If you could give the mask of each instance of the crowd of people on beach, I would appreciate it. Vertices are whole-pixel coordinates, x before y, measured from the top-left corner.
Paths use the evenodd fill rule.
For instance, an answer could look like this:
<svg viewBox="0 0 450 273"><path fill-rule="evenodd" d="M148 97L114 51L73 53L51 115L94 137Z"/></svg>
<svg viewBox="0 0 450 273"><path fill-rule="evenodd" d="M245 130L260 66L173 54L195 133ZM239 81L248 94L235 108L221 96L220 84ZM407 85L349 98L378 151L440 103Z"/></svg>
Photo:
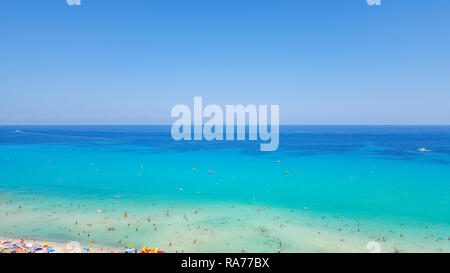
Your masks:
<svg viewBox="0 0 450 273"><path fill-rule="evenodd" d="M58 253L62 252L67 253L105 253L104 248L99 249L87 248L81 248L80 244L76 241L72 241L68 243L64 246L54 247L50 243L46 242L38 242L34 240L29 240L21 239L19 240L10 240L0 241L0 253ZM141 251L128 244L124 249L114 250L109 250L108 253L166 253L163 251L159 250L159 248L149 248L144 246Z"/></svg>
<svg viewBox="0 0 450 273"><path fill-rule="evenodd" d="M50 245L46 242L42 243L28 242L28 243L23 239L19 240L11 241L0 241L0 253L52 253L57 251Z"/></svg>

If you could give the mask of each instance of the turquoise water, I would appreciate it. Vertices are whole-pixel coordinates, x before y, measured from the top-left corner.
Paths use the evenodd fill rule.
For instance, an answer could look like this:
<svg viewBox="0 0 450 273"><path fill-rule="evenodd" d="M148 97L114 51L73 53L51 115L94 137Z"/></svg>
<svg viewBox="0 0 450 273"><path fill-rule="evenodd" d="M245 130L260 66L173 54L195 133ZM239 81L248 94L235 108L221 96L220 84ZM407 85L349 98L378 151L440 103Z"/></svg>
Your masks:
<svg viewBox="0 0 450 273"><path fill-rule="evenodd" d="M0 195L7 195L2 198L0 232L9 237L23 236L64 241L75 239L88 244L95 236L95 244L119 248L126 243L140 244L148 241L173 251L220 251L239 252L243 249L262 252L280 251L295 252L334 252L345 251L366 252L365 245L370 240L385 237L386 242L382 241L384 251L450 251L450 127L388 126L281 126L279 151L269 153L259 152L259 142L175 142L170 137L170 128L163 126L86 126L70 127L26 126L2 126L0 130ZM73 222L79 219L98 223L89 227L81 228ZM106 229L112 225L122 226L113 234ZM432 152L416 151L424 146ZM177 242L177 247L168 245L172 239ZM125 211L130 215L126 218L122 217ZM162 226L154 231L155 224ZM82 231L90 232L89 238ZM145 221L149 215L152 222Z"/></svg>

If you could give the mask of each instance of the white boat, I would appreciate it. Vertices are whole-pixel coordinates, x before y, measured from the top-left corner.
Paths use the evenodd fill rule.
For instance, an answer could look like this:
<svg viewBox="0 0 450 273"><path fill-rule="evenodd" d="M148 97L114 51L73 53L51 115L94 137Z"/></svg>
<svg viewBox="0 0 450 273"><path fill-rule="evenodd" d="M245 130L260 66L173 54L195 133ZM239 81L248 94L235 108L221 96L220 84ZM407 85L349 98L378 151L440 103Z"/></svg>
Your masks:
<svg viewBox="0 0 450 273"><path fill-rule="evenodd" d="M428 148L423 147L416 150L419 150L417 151L424 152L431 152L431 150L426 149Z"/></svg>

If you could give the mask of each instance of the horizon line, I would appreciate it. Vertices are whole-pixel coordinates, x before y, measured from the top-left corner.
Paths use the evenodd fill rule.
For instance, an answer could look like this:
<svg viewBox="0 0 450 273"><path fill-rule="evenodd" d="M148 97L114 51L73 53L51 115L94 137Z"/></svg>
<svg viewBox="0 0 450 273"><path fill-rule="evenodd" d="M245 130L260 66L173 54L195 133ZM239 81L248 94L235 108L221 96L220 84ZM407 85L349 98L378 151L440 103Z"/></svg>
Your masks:
<svg viewBox="0 0 450 273"><path fill-rule="evenodd" d="M0 122L0 126L172 126L172 124L162 123L138 123L134 124L112 123L95 123L91 124L77 123L4 123ZM450 126L450 123L423 124L393 123L377 123L373 124L369 123L338 123L334 124L330 123L285 123L283 124L279 124L279 126ZM247 123L246 126L250 126ZM226 124L223 125L226 126Z"/></svg>

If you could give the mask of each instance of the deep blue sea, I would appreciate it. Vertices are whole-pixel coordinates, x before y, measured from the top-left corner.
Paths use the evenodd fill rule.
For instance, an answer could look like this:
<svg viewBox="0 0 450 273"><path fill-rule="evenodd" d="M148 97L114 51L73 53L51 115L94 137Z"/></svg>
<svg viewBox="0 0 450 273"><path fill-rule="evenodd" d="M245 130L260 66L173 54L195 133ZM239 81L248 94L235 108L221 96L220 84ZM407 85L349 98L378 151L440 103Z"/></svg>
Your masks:
<svg viewBox="0 0 450 273"><path fill-rule="evenodd" d="M440 238L441 244L434 247L448 251L450 218L450 126L280 126L280 148L274 152L259 152L260 141L175 141L171 138L169 126L0 126L0 195L5 195L4 200L13 195L48 195L64 203L64 198L90 200L119 196L132 200L138 208L140 200L183 202L203 204L238 204L283 210L307 211L317 216L342 217L350 219L363 219L373 223L373 230L379 229L386 233L401 225L409 224L414 241L430 236L430 240ZM47 231L37 231L26 236L44 237L53 235ZM428 225L438 225L432 237L423 230ZM431 152L417 151L424 146ZM12 232L3 228L0 223L0 232ZM137 211L146 210L143 204ZM58 234L58 238L65 238L63 234ZM23 235L24 229L17 235Z"/></svg>

